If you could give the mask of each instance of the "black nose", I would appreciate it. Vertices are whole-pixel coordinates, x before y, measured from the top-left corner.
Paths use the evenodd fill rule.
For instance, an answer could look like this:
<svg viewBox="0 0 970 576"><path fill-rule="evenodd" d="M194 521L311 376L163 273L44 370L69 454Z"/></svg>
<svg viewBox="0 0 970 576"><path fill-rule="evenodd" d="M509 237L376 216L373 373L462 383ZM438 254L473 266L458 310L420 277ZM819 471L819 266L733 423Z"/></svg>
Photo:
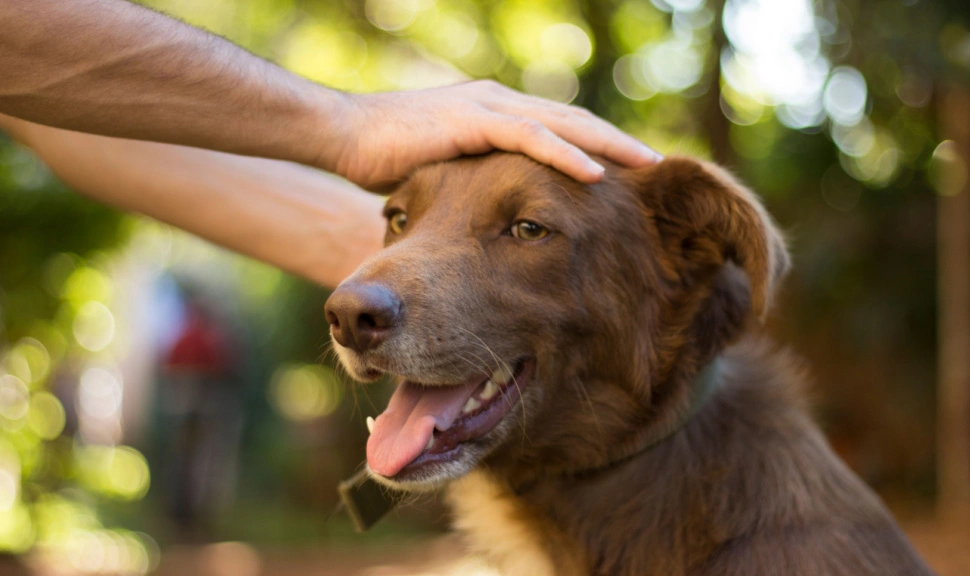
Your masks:
<svg viewBox="0 0 970 576"><path fill-rule="evenodd" d="M326 317L331 326L333 338L341 345L359 352L370 350L381 344L398 324L401 316L401 301L393 291L381 284L367 283L345 283L338 287L329 298L325 306Z"/></svg>

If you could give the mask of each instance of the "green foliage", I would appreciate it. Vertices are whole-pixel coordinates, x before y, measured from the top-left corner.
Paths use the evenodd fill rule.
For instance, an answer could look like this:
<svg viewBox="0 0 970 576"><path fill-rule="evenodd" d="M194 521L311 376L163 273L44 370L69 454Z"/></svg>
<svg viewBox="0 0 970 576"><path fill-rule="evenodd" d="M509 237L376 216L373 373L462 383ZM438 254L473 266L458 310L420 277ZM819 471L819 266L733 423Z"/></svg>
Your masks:
<svg viewBox="0 0 970 576"><path fill-rule="evenodd" d="M90 503L60 496L59 492L75 474L78 465L88 459L72 451L70 439L60 436L66 425L65 408L49 388L63 361L87 353L74 339L77 315L84 305L106 298L110 285L98 268L108 251L122 245L128 236L128 226L120 213L86 201L63 187L27 150L4 138L0 140L0 339L0 551L25 552L38 541L65 549L77 544L80 537L101 538L130 553L131 566L144 573L151 565L144 541L135 535L101 529ZM134 450L121 448L125 456L112 462L100 460L107 469L90 466L82 472L93 495L136 497L148 484L147 467L139 478L132 478L131 463L141 457ZM79 529L66 532L69 525Z"/></svg>

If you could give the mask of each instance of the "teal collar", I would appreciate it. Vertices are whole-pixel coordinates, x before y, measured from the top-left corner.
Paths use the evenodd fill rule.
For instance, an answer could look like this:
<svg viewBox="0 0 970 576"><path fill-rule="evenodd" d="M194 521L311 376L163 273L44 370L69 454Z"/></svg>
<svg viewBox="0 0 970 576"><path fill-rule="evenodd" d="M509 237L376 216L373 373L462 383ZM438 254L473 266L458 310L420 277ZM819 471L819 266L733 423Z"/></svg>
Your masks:
<svg viewBox="0 0 970 576"><path fill-rule="evenodd" d="M638 452L646 450L658 444L685 426L707 402L716 390L722 362L720 357L716 357L701 369L694 378L690 391L691 396L689 405L679 418L671 421L669 425L648 436L640 444Z"/></svg>

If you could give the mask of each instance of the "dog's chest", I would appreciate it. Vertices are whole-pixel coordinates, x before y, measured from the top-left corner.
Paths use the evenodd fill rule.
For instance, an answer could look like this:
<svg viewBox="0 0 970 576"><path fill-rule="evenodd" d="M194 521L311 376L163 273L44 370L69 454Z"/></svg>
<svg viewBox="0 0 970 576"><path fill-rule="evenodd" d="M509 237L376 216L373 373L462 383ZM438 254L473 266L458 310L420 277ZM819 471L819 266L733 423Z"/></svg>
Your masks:
<svg viewBox="0 0 970 576"><path fill-rule="evenodd" d="M501 484L482 471L475 471L449 485L446 497L455 517L455 527L464 535L472 553L484 556L505 576L555 576L562 573L562 567L553 561L549 553L550 539L555 539L522 501Z"/></svg>

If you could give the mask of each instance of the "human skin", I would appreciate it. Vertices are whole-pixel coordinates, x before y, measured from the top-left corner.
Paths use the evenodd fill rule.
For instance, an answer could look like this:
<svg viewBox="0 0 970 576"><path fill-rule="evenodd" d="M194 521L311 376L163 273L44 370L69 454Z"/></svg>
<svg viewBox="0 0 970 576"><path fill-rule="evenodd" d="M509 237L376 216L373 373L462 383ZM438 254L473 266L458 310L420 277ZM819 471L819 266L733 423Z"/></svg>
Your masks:
<svg viewBox="0 0 970 576"><path fill-rule="evenodd" d="M180 146L91 135L48 127L0 115L0 128L31 149L69 186L90 198L121 209L141 213L330 288L336 286L367 257L382 247L385 225L381 212L384 200L328 173L288 162L236 155Z"/></svg>
<svg viewBox="0 0 970 576"><path fill-rule="evenodd" d="M0 0L0 77L0 113L51 126L102 135L170 143L297 162L334 172L368 189L386 189L422 164L499 149L526 154L583 182L598 182L604 171L583 150L635 168L657 161L658 155L633 138L582 109L524 95L487 80L413 92L349 95L320 86L259 58L225 40L124 0Z"/></svg>

